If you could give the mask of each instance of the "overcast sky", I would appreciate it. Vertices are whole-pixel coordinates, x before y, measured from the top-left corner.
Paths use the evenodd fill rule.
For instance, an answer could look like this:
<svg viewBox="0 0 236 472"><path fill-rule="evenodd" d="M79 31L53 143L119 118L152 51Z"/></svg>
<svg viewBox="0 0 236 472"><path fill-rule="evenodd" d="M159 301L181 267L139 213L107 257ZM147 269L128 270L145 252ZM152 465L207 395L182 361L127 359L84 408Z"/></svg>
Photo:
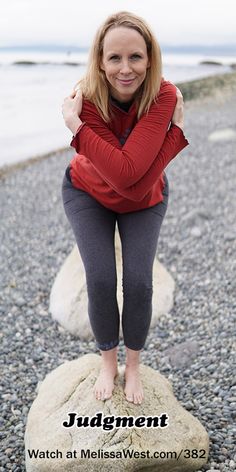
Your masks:
<svg viewBox="0 0 236 472"><path fill-rule="evenodd" d="M236 31L235 10L236 0L101 0L97 1L81 0L1 0L0 31L0 46L55 43L85 47L90 46L93 37L96 30L107 16L112 13L123 10L131 11L142 16L147 20L161 44L173 45L182 44L199 44L208 45L232 43L236 44Z"/></svg>

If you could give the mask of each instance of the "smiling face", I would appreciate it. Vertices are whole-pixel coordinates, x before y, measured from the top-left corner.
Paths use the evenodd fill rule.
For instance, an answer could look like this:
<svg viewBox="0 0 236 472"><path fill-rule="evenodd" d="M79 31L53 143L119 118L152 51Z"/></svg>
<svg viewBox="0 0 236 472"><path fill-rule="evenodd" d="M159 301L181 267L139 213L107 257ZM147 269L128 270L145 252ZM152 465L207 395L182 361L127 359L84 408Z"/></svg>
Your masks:
<svg viewBox="0 0 236 472"><path fill-rule="evenodd" d="M115 99L124 102L131 100L136 92L144 81L146 76L147 68L150 66L148 57L146 44L144 39L140 33L134 29L122 26L108 30L104 38L102 62L101 63L101 69L105 72L106 78L110 85L110 92Z"/></svg>

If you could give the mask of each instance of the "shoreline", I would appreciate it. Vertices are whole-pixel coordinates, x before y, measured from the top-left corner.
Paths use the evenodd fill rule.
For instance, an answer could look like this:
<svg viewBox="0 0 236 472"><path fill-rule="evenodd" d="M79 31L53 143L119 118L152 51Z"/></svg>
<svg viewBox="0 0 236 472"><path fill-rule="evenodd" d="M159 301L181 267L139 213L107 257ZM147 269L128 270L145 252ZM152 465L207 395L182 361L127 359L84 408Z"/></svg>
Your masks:
<svg viewBox="0 0 236 472"><path fill-rule="evenodd" d="M204 102L209 99L215 98L221 101L229 97L235 92L236 94L236 71L231 72L192 80L185 82L179 82L175 84L181 91L184 97L185 104ZM39 154L18 162L11 164L6 164L0 167L0 180L13 172L20 170L49 158L56 154L60 154L71 149L69 145L68 147L59 148L44 154Z"/></svg>
<svg viewBox="0 0 236 472"><path fill-rule="evenodd" d="M69 147L63 147L47 152L49 153L39 154L34 156L18 162L0 167L0 180L4 178L8 175L15 171L24 169L32 165L47 159L56 155L57 154L61 154L66 151L67 151L71 148Z"/></svg>

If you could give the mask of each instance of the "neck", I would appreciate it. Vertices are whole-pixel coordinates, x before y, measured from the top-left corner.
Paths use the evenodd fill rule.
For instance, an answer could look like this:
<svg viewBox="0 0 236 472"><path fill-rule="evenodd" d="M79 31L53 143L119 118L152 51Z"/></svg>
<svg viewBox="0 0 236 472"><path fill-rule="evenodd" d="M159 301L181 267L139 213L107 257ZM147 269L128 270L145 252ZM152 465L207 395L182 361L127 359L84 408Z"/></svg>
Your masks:
<svg viewBox="0 0 236 472"><path fill-rule="evenodd" d="M115 105L121 109L122 110L126 112L128 112L134 101L134 99L133 99L129 101L120 101L111 95L111 100L113 103Z"/></svg>

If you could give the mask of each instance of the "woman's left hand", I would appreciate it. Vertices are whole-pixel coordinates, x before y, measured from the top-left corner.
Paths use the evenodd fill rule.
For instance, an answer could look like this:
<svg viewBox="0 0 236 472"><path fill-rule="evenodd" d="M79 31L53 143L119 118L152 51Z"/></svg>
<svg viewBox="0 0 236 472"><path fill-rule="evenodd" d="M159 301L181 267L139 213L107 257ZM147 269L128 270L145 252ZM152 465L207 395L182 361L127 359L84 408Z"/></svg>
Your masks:
<svg viewBox="0 0 236 472"><path fill-rule="evenodd" d="M82 96L82 92L80 90L76 91L73 91L70 96L65 98L62 107L62 112L64 120L66 125L72 132L74 134L82 122L81 121L79 117L80 114L82 109L83 100Z"/></svg>
<svg viewBox="0 0 236 472"><path fill-rule="evenodd" d="M177 125L177 126L183 130L184 124L184 105L183 96L180 90L176 87L176 93L177 99L176 104L173 115L171 121L172 123Z"/></svg>

